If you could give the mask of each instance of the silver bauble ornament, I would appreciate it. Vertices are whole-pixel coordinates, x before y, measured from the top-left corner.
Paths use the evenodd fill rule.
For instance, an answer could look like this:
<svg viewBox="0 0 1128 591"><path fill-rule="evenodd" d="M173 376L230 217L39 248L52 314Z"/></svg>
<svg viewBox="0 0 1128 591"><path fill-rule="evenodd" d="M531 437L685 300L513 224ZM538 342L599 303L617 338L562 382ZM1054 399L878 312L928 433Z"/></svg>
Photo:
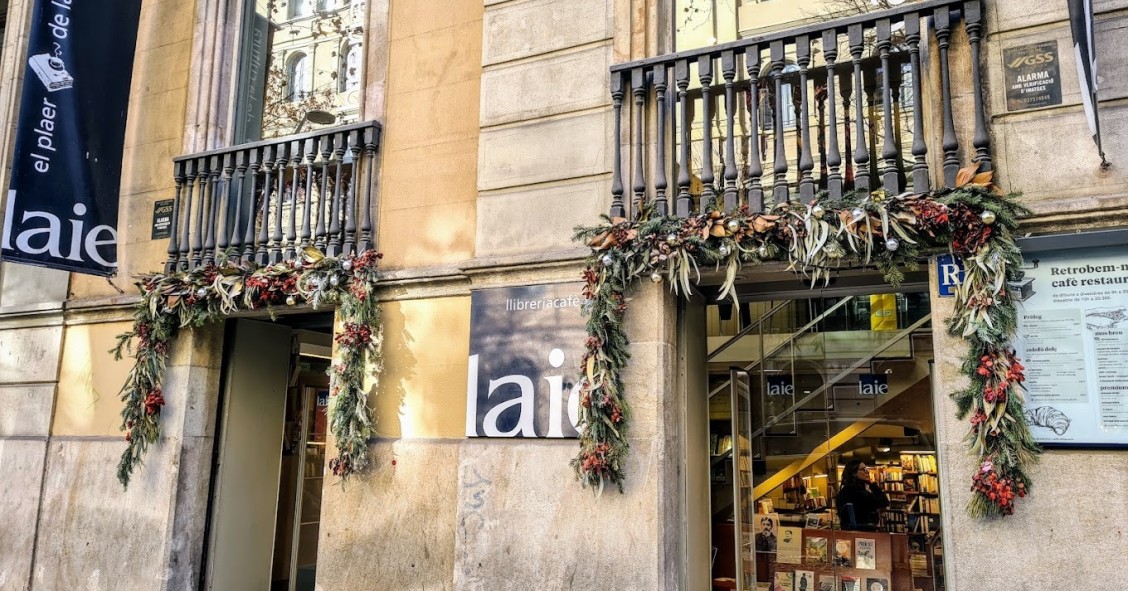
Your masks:
<svg viewBox="0 0 1128 591"><path fill-rule="evenodd" d="M609 255L604 255L601 260L603 266L609 266L613 264L614 260L612 256L608 254Z"/></svg>
<svg viewBox="0 0 1128 591"><path fill-rule="evenodd" d="M655 283L658 283L662 281L662 276L661 274L657 272L653 272L650 276L650 280Z"/></svg>
<svg viewBox="0 0 1128 591"><path fill-rule="evenodd" d="M352 267L352 261L350 260L344 260L341 264L342 268L346 271L349 271Z"/></svg>
<svg viewBox="0 0 1128 591"><path fill-rule="evenodd" d="M993 224L996 220L996 214L989 210L984 210L980 215L981 221L985 224L989 225Z"/></svg>
<svg viewBox="0 0 1128 591"><path fill-rule="evenodd" d="M678 237L676 234L672 233L666 237L666 240L667 244L672 245L676 245L678 242Z"/></svg>
<svg viewBox="0 0 1128 591"><path fill-rule="evenodd" d="M765 246L760 246L758 249L758 255L761 259L769 257L769 249Z"/></svg>
<svg viewBox="0 0 1128 591"><path fill-rule="evenodd" d="M725 246L723 244L719 246L718 251L721 256L727 256L729 253L729 249L726 244Z"/></svg>
<svg viewBox="0 0 1128 591"><path fill-rule="evenodd" d="M866 214L862 208L855 208L851 211L851 215L854 221L858 221L864 218Z"/></svg>
<svg viewBox="0 0 1128 591"><path fill-rule="evenodd" d="M340 281L338 277L339 276L334 275L330 277L330 285L334 287L338 286Z"/></svg>
<svg viewBox="0 0 1128 591"><path fill-rule="evenodd" d="M285 299L287 306L292 306L296 304L296 299L292 296L287 296L286 301Z"/></svg>
<svg viewBox="0 0 1128 591"><path fill-rule="evenodd" d="M740 228L740 222L734 219L727 221L726 226L727 230L731 233L736 233Z"/></svg>
<svg viewBox="0 0 1128 591"><path fill-rule="evenodd" d="M885 241L885 246L887 250L892 251L896 251L899 247L899 241L894 238L890 238Z"/></svg>
<svg viewBox="0 0 1128 591"><path fill-rule="evenodd" d="M825 214L825 208L820 205L815 205L809 210L812 217L818 218L822 218Z"/></svg>
<svg viewBox="0 0 1128 591"><path fill-rule="evenodd" d="M196 296L199 298L205 298L207 294L207 290L204 288L199 288L196 292Z"/></svg>

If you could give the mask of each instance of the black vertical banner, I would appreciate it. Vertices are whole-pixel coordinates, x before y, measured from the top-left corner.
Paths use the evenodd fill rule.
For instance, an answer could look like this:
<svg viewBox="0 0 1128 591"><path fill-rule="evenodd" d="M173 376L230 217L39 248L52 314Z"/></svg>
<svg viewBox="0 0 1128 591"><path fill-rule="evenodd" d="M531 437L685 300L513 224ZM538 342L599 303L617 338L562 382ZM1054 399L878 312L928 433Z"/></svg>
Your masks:
<svg viewBox="0 0 1128 591"><path fill-rule="evenodd" d="M141 0L36 0L30 25L28 53L3 232L3 260L98 275L113 275L117 266L117 221L123 144Z"/></svg>

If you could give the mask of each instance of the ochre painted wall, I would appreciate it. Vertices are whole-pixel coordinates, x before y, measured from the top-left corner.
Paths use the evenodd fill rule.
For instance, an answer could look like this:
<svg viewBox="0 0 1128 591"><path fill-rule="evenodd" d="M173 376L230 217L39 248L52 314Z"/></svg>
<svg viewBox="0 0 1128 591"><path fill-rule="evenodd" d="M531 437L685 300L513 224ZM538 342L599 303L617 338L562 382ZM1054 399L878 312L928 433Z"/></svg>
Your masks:
<svg viewBox="0 0 1128 591"><path fill-rule="evenodd" d="M382 307L384 370L380 378L380 387L373 403L376 435L385 438L462 438L465 432L466 382L469 345L470 301L467 296L387 302Z"/></svg>
<svg viewBox="0 0 1128 591"><path fill-rule="evenodd" d="M131 329L131 322L106 323L66 326L63 338L63 346L56 403L51 432L54 436L120 436L120 412L122 407L119 392L127 377L131 364L131 358L114 361L108 349L115 341L115 336Z"/></svg>
<svg viewBox="0 0 1128 591"><path fill-rule="evenodd" d="M378 247L385 253L384 267L390 269L457 262L473 257L476 200L479 92L481 73L482 2L466 0L394 0L390 2L387 105L380 198Z"/></svg>

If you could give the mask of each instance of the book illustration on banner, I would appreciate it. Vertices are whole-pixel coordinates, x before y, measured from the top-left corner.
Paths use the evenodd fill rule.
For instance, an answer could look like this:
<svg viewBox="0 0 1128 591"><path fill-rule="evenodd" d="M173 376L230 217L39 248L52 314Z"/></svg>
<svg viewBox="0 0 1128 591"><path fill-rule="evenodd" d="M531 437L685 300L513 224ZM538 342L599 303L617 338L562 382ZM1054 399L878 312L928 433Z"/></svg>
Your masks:
<svg viewBox="0 0 1128 591"><path fill-rule="evenodd" d="M1025 417L1032 427L1039 427L1051 429L1058 436L1065 434L1069 427L1071 419L1061 411L1051 406L1041 406L1041 407L1025 409Z"/></svg>
<svg viewBox="0 0 1128 591"><path fill-rule="evenodd" d="M860 538L855 539L856 550L855 563L857 569L876 569L876 544L874 539Z"/></svg>
<svg viewBox="0 0 1128 591"><path fill-rule="evenodd" d="M778 538L776 533L779 529L779 519L778 514L755 514L755 523L759 526L759 530L755 535L755 548L757 553L776 553L777 549Z"/></svg>
<svg viewBox="0 0 1128 591"><path fill-rule="evenodd" d="M803 551L802 528L796 527L779 527L780 531L777 552L777 563L798 564L802 563Z"/></svg>
<svg viewBox="0 0 1128 591"><path fill-rule="evenodd" d="M775 575L775 586L773 591L795 591L794 584L794 573L789 571L777 571Z"/></svg>
<svg viewBox="0 0 1128 591"><path fill-rule="evenodd" d="M861 591L859 578L851 576L842 576L840 579L840 584L839 591Z"/></svg>
<svg viewBox="0 0 1128 591"><path fill-rule="evenodd" d="M887 578L878 577L866 578L866 583L864 591L890 591L889 583Z"/></svg>
<svg viewBox="0 0 1128 591"><path fill-rule="evenodd" d="M822 564L826 563L828 556L828 547L827 538L823 537L808 536L806 539L806 558L810 561Z"/></svg>
<svg viewBox="0 0 1128 591"><path fill-rule="evenodd" d="M812 513L807 515L805 521L805 527L812 529L818 529L822 528L822 514Z"/></svg>
<svg viewBox="0 0 1128 591"><path fill-rule="evenodd" d="M1128 319L1128 314L1125 307L1107 307L1103 308L1092 308L1085 311L1085 320L1087 327L1091 330L1099 330L1119 328L1120 324Z"/></svg>
<svg viewBox="0 0 1128 591"><path fill-rule="evenodd" d="M798 570L794 572L795 586L795 591L815 591L815 573L812 571L802 571Z"/></svg>
<svg viewBox="0 0 1128 591"><path fill-rule="evenodd" d="M833 565L839 567L853 567L853 549L851 540L847 539L840 539L835 541L835 548L833 561Z"/></svg>
<svg viewBox="0 0 1128 591"><path fill-rule="evenodd" d="M29 58L28 64L49 92L53 92L73 87L74 80L68 72L62 59L46 52Z"/></svg>
<svg viewBox="0 0 1128 591"><path fill-rule="evenodd" d="M831 575L819 575L819 582L818 591L838 591L838 587L836 577Z"/></svg>

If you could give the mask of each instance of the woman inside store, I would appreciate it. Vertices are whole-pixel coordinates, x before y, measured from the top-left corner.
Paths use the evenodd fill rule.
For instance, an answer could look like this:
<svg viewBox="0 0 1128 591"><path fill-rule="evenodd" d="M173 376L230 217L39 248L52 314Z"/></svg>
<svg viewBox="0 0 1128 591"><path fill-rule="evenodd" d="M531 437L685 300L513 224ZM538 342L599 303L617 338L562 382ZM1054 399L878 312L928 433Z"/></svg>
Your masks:
<svg viewBox="0 0 1128 591"><path fill-rule="evenodd" d="M854 459L846 463L842 476L842 485L836 499L836 505L841 529L864 531L874 531L878 528L880 510L890 504L888 498L880 486L872 482L867 467L863 461Z"/></svg>

